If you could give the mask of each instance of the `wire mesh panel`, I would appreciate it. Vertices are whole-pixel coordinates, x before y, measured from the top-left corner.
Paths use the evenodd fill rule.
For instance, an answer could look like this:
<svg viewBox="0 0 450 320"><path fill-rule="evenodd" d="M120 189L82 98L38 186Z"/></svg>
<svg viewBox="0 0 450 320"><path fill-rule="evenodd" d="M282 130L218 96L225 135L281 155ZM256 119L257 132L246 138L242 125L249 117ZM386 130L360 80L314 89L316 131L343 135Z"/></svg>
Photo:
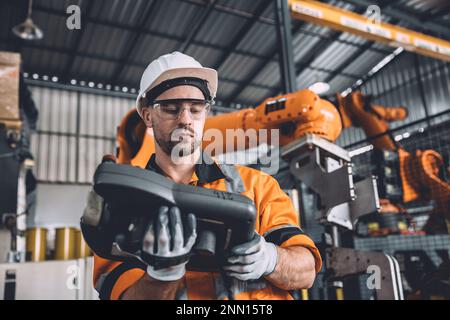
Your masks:
<svg viewBox="0 0 450 320"><path fill-rule="evenodd" d="M373 137L366 137L361 128L351 128L344 130L337 143L353 153L354 174L358 177L366 177L372 174L378 175L378 185L380 196L409 209L420 206L428 210L427 214L439 212L432 217L449 218L450 184L449 173L450 145L450 106L449 63L408 53L401 57L363 85L361 89L362 93L372 97L372 103L384 106L404 106L409 114L404 120L389 123L391 129L381 135L389 136L401 150L392 152L376 150L372 145ZM439 228L431 232L445 232L446 228ZM446 223L443 219L439 224L444 227Z"/></svg>
<svg viewBox="0 0 450 320"><path fill-rule="evenodd" d="M450 68L449 63L408 53L405 53L364 84L360 89L363 94L372 97L372 103L384 106L402 106L406 108L408 112L407 118L403 120L390 123L390 128L395 129L424 119L424 123L415 124L408 129L411 131L417 130L421 127L429 127L440 123L450 119L450 114L445 114L445 111L450 110ZM343 131L336 143L345 148L352 147L363 141L367 138L361 128L356 128L352 127ZM432 117L437 114L441 115L437 117Z"/></svg>

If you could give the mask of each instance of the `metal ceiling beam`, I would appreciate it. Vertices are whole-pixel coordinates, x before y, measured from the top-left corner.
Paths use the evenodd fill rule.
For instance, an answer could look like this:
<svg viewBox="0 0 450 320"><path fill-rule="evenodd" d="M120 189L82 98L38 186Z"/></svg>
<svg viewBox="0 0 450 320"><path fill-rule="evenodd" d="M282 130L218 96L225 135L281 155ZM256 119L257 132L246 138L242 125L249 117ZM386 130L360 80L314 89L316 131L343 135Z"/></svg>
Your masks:
<svg viewBox="0 0 450 320"><path fill-rule="evenodd" d="M199 17L196 16L191 23L190 29L182 44L180 46L178 51L182 52L186 52L194 39L199 32L211 13L217 1L218 0L207 0L207 5L203 9L203 10L199 15Z"/></svg>
<svg viewBox="0 0 450 320"><path fill-rule="evenodd" d="M112 74L110 82L116 84L119 78L123 71L129 63L129 60L132 54L135 50L138 44L141 37L145 32L145 24L152 16L158 12L158 10L162 3L162 1L155 0L151 3L147 2L147 6L141 13L137 21L136 25L137 31L132 35L122 51L119 61L117 61L117 65L114 70Z"/></svg>
<svg viewBox="0 0 450 320"><path fill-rule="evenodd" d="M292 92L296 91L297 87L296 75L294 63L292 40L290 11L286 0L274 0L275 4L276 12L275 12L277 24L276 26L279 52L278 55L280 72L280 76L282 87L284 93Z"/></svg>
<svg viewBox="0 0 450 320"><path fill-rule="evenodd" d="M223 77L219 77L219 82L231 83L242 87L243 83L234 79L225 78ZM79 81L92 81L96 83L109 84L101 79L85 78L76 79ZM251 84L252 87L264 90L271 90L273 87L265 85L259 84ZM111 85L120 87L135 88L136 90L136 83L122 83L120 84ZM31 75L35 73L40 75L44 74L44 72L43 70L32 69L28 69L24 71L28 72ZM58 73L49 74L52 76L56 76L61 79L62 79L62 75ZM70 85L68 84L70 83L63 82L58 83ZM47 74L49 72L46 70L47 71L45 74Z"/></svg>
<svg viewBox="0 0 450 320"><path fill-rule="evenodd" d="M76 57L76 53L79 52L79 48L84 34L86 31L86 26L85 26L80 29L71 31L75 33L75 38L74 43L70 50L72 53L66 64L64 68L64 79L67 80ZM94 1L89 1L86 6L84 11L81 11L83 7L80 7L81 15L82 19L85 17L89 17L89 15L93 7Z"/></svg>
<svg viewBox="0 0 450 320"><path fill-rule="evenodd" d="M250 12L245 11L220 4L216 4L216 5L213 10L220 12L228 14L245 19L252 19L254 15ZM275 25L275 20L267 17L259 16L258 18L258 22L269 25ZM181 2L188 3L194 5L200 6L204 5L198 0L176 0Z"/></svg>
<svg viewBox="0 0 450 320"><path fill-rule="evenodd" d="M105 84L110 84L114 86L133 88L136 87L136 83L110 83L104 79L96 78L98 79L90 78L85 78L75 77L78 81L82 80L87 81L94 81L99 82ZM63 80L63 75L59 72L53 72L48 70L32 69L25 68L25 72L27 72L30 74L36 73L39 74L45 74L49 76L56 76L60 79ZM241 86L245 84L241 81L236 80L225 77L219 76L219 82L224 82L233 84ZM253 87L265 90L269 90L274 87L266 85L260 84L252 84ZM136 79L137 82L140 79ZM63 84L66 81L62 81ZM141 65L140 67L145 68Z"/></svg>
<svg viewBox="0 0 450 320"><path fill-rule="evenodd" d="M339 31L333 31L331 37L330 43L326 43L322 40L317 43L312 50L307 53L296 66L296 75L298 76L305 70L310 67L314 60L324 52L334 43L338 41L343 32ZM327 79L332 79L342 72L345 68L347 64L352 62L356 56L356 52L354 55L350 55L352 59L346 59L346 64L342 63L340 68L334 71L331 75L327 76ZM357 53L359 55L364 54L364 52L373 46L373 42L369 42L361 46ZM361 13L366 9L362 10L361 9L356 12ZM279 91L274 91L274 95ZM328 80L324 82L329 82Z"/></svg>
<svg viewBox="0 0 450 320"><path fill-rule="evenodd" d="M221 55L213 67L214 69L219 70L235 50L240 43L242 42L253 27L259 20L259 18L270 5L272 2L272 0L264 0L260 2L260 3L253 13L253 17L245 22L244 26L243 26L230 43L228 47Z"/></svg>
<svg viewBox="0 0 450 320"><path fill-rule="evenodd" d="M354 53L352 54L343 62L341 64L338 68L325 79L325 82L330 83L334 78L340 74L342 74L345 69L357 58L361 55L362 55L367 51L371 49L375 44L375 42L369 41ZM398 1L399 0L383 0L379 5L380 9L382 10Z"/></svg>
<svg viewBox="0 0 450 320"><path fill-rule="evenodd" d="M333 32L330 43L322 40L317 43L314 48L308 51L295 66L296 74L296 78L305 70L308 68L311 68L311 65L317 57L325 51L330 45L336 41L336 39L342 34L339 32ZM277 95L282 89L278 84L271 94L271 96Z"/></svg>
<svg viewBox="0 0 450 320"><path fill-rule="evenodd" d="M64 55L68 55L72 52L69 49L61 48L40 44L37 42L32 42L28 41L23 44L23 47L26 48L48 51L50 51ZM116 58L90 53L81 53L79 52L75 54L78 57L97 60L102 60L106 62L114 63L118 63L121 61ZM134 62L127 62L126 66L131 67L144 68L148 65ZM309 67L313 70L327 73L331 73L332 71L325 68L315 67ZM356 79L360 77L354 74L346 73L341 73L343 76ZM242 84L239 81L225 78L221 78L228 82L234 82L238 84ZM7 38L0 38L0 42L5 43L9 43L12 41ZM274 88L270 86L258 85L255 85L265 89ZM279 62L274 57L270 62ZM268 59L271 57L265 56L264 59Z"/></svg>
<svg viewBox="0 0 450 320"><path fill-rule="evenodd" d="M424 21L419 17L411 15L411 14L395 8L387 6L382 10L382 14L389 16L398 20L407 22L413 27L419 30L428 30L438 34L444 35L450 39L450 29L446 26L430 21ZM347 2L357 6L366 8L371 5L382 5L378 2L373 0L344 0Z"/></svg>
<svg viewBox="0 0 450 320"><path fill-rule="evenodd" d="M426 19L428 21L432 21L440 19L450 14L450 4L448 7L443 10L432 15Z"/></svg>

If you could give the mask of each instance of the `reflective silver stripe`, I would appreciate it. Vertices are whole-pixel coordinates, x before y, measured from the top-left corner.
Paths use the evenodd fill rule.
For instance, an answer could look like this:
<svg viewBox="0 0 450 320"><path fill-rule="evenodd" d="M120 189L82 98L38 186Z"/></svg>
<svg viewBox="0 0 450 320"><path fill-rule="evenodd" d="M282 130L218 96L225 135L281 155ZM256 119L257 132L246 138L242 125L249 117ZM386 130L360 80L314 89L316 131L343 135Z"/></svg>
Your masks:
<svg viewBox="0 0 450 320"><path fill-rule="evenodd" d="M242 178L236 167L232 165L221 164L220 167L222 172L226 178L226 187L228 192L237 193L239 194L245 192L245 186ZM263 279L256 280L250 281L242 281L231 277L231 285L230 289L233 295L245 292L249 292L263 289L268 286L267 282ZM228 297L228 293L224 283L222 275L220 275L215 279L215 283L216 299L222 300Z"/></svg>
<svg viewBox="0 0 450 320"><path fill-rule="evenodd" d="M234 165L220 164L220 168L225 177L226 188L228 192L235 193L239 194L245 192L245 186L242 178L236 167ZM246 292L258 290L267 287L267 283L264 279L255 281L246 281L246 282L231 278L231 282L232 280L231 290L234 296L235 295L242 292ZM214 282L216 297L217 300L222 300L228 297L228 293L225 286L223 279L221 275L217 276L219 277L215 277Z"/></svg>
<svg viewBox="0 0 450 320"><path fill-rule="evenodd" d="M95 287L95 289L99 294L103 286L105 280L109 274L110 273L104 273L100 275L98 280L97 281Z"/></svg>
<svg viewBox="0 0 450 320"><path fill-rule="evenodd" d="M230 288L234 296L235 295L245 292L250 292L260 290L266 288L268 285L267 281L263 279L244 281L239 280L234 278L231 278L232 283ZM218 300L222 300L228 297L228 295L223 279L223 278L220 274L215 280L215 287L216 297Z"/></svg>
<svg viewBox="0 0 450 320"><path fill-rule="evenodd" d="M229 192L236 193L241 194L239 193L245 192L245 187L241 176L238 171L234 165L220 164L220 168L223 174L225 175L226 179L226 183L227 191Z"/></svg>
<svg viewBox="0 0 450 320"><path fill-rule="evenodd" d="M271 233L278 230L286 228L291 228L293 227L297 228L303 232L303 231L298 225L294 225L288 224L287 225L283 225L283 226L276 227L264 233L263 235L264 239L266 237Z"/></svg>
<svg viewBox="0 0 450 320"><path fill-rule="evenodd" d="M183 284L183 286L177 290L175 298L177 300L188 300L187 290L185 284Z"/></svg>

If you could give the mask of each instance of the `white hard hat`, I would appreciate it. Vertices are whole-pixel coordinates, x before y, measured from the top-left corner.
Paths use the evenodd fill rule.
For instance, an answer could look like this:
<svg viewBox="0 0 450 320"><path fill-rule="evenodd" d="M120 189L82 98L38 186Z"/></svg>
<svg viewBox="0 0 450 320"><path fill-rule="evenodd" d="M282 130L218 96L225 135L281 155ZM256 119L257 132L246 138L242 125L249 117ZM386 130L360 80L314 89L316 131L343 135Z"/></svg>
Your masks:
<svg viewBox="0 0 450 320"><path fill-rule="evenodd" d="M212 99L216 97L218 78L217 71L210 68L205 68L197 61L193 58L185 54L176 51L172 53L163 55L151 62L145 70L141 78L139 93L136 100L136 109L141 116L141 106L140 101L145 95L149 91L158 85L167 80L179 78L197 78L207 81L207 85Z"/></svg>

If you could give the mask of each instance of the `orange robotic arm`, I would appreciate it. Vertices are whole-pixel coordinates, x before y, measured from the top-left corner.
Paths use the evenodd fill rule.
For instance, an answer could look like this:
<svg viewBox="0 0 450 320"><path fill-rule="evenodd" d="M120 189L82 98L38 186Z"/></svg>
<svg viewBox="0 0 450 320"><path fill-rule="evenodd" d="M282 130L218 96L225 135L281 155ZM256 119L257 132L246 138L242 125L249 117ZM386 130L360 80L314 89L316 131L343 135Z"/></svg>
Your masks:
<svg viewBox="0 0 450 320"><path fill-rule="evenodd" d="M234 151L249 147L249 143L248 139L244 142L240 144L237 136L231 136L229 131L227 136L227 130L243 130L245 132L250 129L258 130L263 129L268 129L268 144L271 144L270 135L270 129L274 129L279 130L279 145L283 146L301 137L307 133L312 133L322 137L330 141L335 141L341 132L342 126L339 114L336 108L328 101L322 99L310 90L304 89L296 92L265 99L261 104L254 108L245 109L235 112L227 113L212 117L207 119L205 126L205 133L210 129L219 130L223 137L229 137L223 140L224 144L223 150L227 150ZM211 141L204 141L203 147L206 147Z"/></svg>
<svg viewBox="0 0 450 320"><path fill-rule="evenodd" d="M343 97L339 94L337 94L338 106L342 119L343 127L346 128L351 126L360 127L365 131L367 137L376 136L385 132L389 129L388 122L403 120L407 117L407 109L403 107L386 107L379 105L371 104L368 97L364 96L359 92L352 92L349 96ZM386 134L371 141L375 148L383 150L396 150L397 146L390 136Z"/></svg>
<svg viewBox="0 0 450 320"><path fill-rule="evenodd" d="M268 129L267 143L271 143L270 129L279 129L279 146L285 145L308 133L313 133L331 141L335 141L341 132L342 127L339 113L333 104L321 98L311 91L305 89L293 93L265 99L261 104L254 108L250 108L210 117L206 121L203 149L215 140L210 135L221 134L223 147L215 151L235 151L249 147L248 134L247 130ZM139 165L147 162L150 156L154 151L154 141L151 129L147 129L135 110L131 110L124 118L119 126L117 135L118 147L118 162ZM236 130L244 131L243 136L236 135ZM227 137L227 129L233 130L228 132L228 140ZM246 139L241 143L240 138Z"/></svg>
<svg viewBox="0 0 450 320"><path fill-rule="evenodd" d="M415 154L411 154L401 149L399 150L400 166L400 172L402 179L403 197L405 202L416 200L420 198L424 198L429 200L433 199L435 202L435 207L434 212L442 215L445 219L450 221L450 185L439 177L439 173L444 164L443 157L437 152L433 150L416 150Z"/></svg>

